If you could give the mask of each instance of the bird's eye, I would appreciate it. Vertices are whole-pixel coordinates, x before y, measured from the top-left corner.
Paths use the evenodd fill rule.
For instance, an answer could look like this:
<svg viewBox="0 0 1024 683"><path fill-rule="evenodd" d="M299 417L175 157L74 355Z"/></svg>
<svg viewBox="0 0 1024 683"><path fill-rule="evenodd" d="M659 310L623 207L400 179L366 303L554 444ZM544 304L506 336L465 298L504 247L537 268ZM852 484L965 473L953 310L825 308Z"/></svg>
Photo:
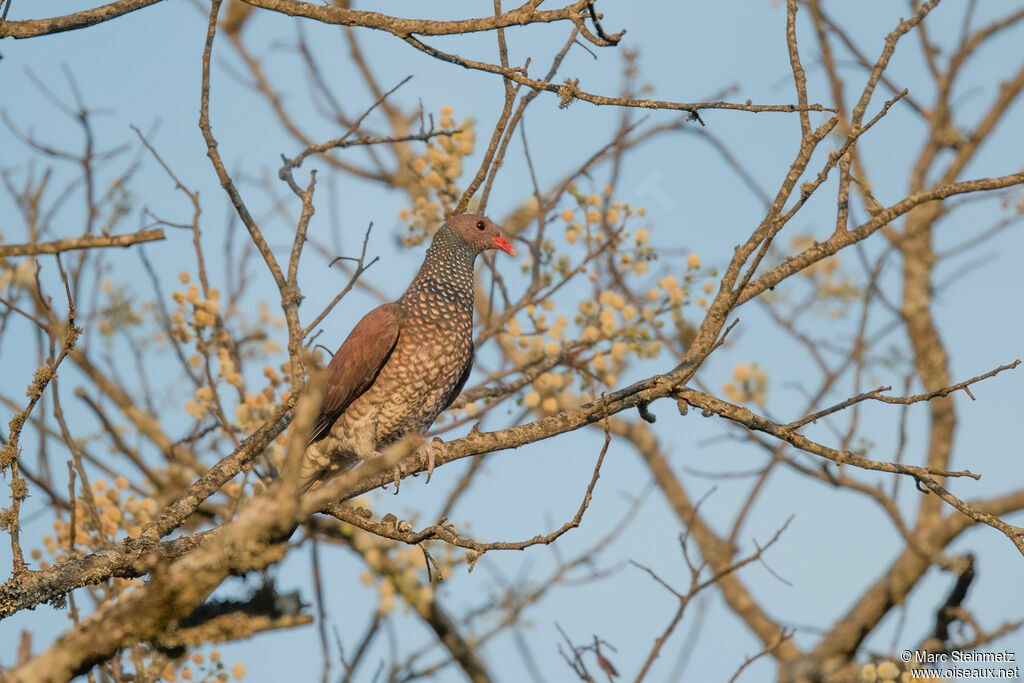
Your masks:
<svg viewBox="0 0 1024 683"><path fill-rule="evenodd" d="M486 225L484 221L479 219L476 223L476 228L480 231L484 231L486 227Z"/></svg>

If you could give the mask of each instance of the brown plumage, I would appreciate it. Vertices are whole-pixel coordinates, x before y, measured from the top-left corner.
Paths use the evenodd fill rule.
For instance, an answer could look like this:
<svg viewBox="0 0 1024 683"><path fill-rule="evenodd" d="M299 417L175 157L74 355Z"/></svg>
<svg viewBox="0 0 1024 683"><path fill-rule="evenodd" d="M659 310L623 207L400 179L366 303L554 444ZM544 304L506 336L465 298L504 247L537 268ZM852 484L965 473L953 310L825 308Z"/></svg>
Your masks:
<svg viewBox="0 0 1024 683"><path fill-rule="evenodd" d="M373 309L356 325L328 365L325 392L302 466L302 491L364 460L380 456L380 451L408 434L423 434L458 395L469 376L473 360L473 267L476 256L487 249L500 249L514 256L515 252L490 220L480 215L465 214L453 217L436 232L421 268L401 298Z"/></svg>

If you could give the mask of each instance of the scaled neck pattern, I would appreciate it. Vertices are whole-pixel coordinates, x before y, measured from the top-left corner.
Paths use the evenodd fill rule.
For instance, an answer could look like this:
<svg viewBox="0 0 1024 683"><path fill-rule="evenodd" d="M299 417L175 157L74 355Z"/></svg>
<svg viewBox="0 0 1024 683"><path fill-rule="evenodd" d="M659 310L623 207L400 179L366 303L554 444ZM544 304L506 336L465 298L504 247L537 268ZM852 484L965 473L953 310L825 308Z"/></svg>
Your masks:
<svg viewBox="0 0 1024 683"><path fill-rule="evenodd" d="M411 296L421 293L434 296L439 296L450 301L466 302L471 305L473 292L473 268L477 252L452 229L446 225L438 230L428 250L422 266L402 298L407 301Z"/></svg>

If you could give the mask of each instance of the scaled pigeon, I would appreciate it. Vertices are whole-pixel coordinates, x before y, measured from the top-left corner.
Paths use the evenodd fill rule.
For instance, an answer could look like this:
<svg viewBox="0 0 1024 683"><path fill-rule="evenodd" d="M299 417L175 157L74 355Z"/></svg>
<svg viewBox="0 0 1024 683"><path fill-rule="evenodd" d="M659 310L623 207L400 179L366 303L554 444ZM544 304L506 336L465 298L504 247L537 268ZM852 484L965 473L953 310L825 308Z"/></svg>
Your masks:
<svg viewBox="0 0 1024 683"><path fill-rule="evenodd" d="M465 214L451 217L434 236L423 263L407 290L397 301L381 305L361 319L331 359L326 372L326 383L320 411L314 422L301 470L302 492L341 471L350 469L361 461L380 456L382 450L409 434L423 434L440 414L455 400L468 378L473 362L474 261L478 254L490 249L499 249L514 256L517 251L502 237L494 223L482 215ZM433 448L427 443L428 471L433 467Z"/></svg>

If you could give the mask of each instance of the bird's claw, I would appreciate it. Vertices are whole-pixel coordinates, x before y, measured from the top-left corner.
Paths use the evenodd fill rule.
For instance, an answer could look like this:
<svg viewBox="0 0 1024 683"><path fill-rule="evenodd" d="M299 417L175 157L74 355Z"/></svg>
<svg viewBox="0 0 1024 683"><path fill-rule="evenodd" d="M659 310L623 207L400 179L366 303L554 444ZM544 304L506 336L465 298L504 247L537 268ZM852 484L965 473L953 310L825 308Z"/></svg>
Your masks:
<svg viewBox="0 0 1024 683"><path fill-rule="evenodd" d="M394 482L395 486L394 495L398 495L399 491L400 484L401 478L401 471L400 466L396 464L393 470Z"/></svg>
<svg viewBox="0 0 1024 683"><path fill-rule="evenodd" d="M422 448L425 450L426 468L427 476L425 483L429 483L436 464L436 455L434 449L435 444L441 449L442 454L446 454L447 449L445 443L439 437L435 437L430 441L425 443Z"/></svg>

